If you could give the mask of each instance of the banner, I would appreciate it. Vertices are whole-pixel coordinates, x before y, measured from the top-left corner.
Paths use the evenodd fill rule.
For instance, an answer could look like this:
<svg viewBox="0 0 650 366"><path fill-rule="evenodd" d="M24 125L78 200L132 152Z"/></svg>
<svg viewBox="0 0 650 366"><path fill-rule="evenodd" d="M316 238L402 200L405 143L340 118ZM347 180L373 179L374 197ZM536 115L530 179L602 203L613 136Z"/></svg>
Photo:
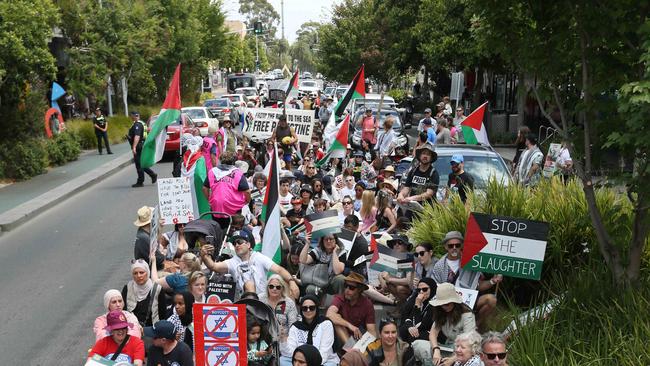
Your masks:
<svg viewBox="0 0 650 366"><path fill-rule="evenodd" d="M270 138L277 124L279 116L283 114L283 109L275 108L265 108L261 109L249 108L246 111L242 133L247 137L256 142L264 141ZM286 109L287 122L296 132L299 142L306 143L311 143L311 139L315 120L315 111L311 110L290 109Z"/></svg>
<svg viewBox="0 0 650 366"><path fill-rule="evenodd" d="M242 304L201 304L195 303L193 307L194 327L194 348L196 359L196 365L230 365L247 366L246 306Z"/></svg>
<svg viewBox="0 0 650 366"><path fill-rule="evenodd" d="M522 219L476 213L471 213L467 223L464 245L461 261L461 268L479 272L502 274L506 276L537 280L541 279L541 273L545 252L549 227L549 223Z"/></svg>
<svg viewBox="0 0 650 366"><path fill-rule="evenodd" d="M158 188L159 204L160 216L163 221L163 225L182 223L186 223L190 221L194 220L194 210L192 196L192 189L190 177L180 177L178 178L161 178L157 180ZM203 194L201 191L196 194Z"/></svg>

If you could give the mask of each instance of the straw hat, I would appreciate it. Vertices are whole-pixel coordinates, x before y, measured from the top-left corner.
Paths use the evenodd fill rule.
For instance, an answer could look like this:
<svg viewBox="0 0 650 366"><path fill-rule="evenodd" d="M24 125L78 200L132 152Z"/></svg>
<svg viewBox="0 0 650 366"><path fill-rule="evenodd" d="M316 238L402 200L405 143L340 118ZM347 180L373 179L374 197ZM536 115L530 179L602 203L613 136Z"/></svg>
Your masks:
<svg viewBox="0 0 650 366"><path fill-rule="evenodd" d="M382 188L386 187L390 189L395 193L397 193L398 189L398 184L397 180L388 178L385 178L383 182L381 184L381 188Z"/></svg>
<svg viewBox="0 0 650 366"><path fill-rule="evenodd" d="M443 283L438 285L435 297L429 302L433 306L440 306L445 305L451 303L456 303L460 304L463 303L461 296L457 292L453 284L447 283Z"/></svg>
<svg viewBox="0 0 650 366"><path fill-rule="evenodd" d="M137 212L138 218L134 223L135 226L141 227L150 224L151 222L153 207L144 206L140 208L139 208Z"/></svg>

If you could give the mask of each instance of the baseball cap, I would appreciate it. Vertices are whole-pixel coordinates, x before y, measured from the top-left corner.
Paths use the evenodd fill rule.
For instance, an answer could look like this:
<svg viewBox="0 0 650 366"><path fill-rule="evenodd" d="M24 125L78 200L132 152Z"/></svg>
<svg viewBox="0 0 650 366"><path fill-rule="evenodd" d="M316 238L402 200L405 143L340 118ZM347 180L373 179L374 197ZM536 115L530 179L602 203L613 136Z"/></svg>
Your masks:
<svg viewBox="0 0 650 366"><path fill-rule="evenodd" d="M144 335L156 339L160 339L162 338L172 340L176 340L176 332L174 324L169 321L165 320L161 320L157 322L152 326L144 328Z"/></svg>
<svg viewBox="0 0 650 366"><path fill-rule="evenodd" d="M459 164L464 162L464 158L463 155L459 154L454 154L451 159L451 163L454 163Z"/></svg>
<svg viewBox="0 0 650 366"><path fill-rule="evenodd" d="M236 240L241 239L245 240L250 243L251 243L251 241L249 233L243 230L237 230L239 231L234 231L230 237L231 241L231 242L235 242Z"/></svg>
<svg viewBox="0 0 650 366"><path fill-rule="evenodd" d="M432 113L432 110L430 108L426 108L424 111L424 113Z"/></svg>

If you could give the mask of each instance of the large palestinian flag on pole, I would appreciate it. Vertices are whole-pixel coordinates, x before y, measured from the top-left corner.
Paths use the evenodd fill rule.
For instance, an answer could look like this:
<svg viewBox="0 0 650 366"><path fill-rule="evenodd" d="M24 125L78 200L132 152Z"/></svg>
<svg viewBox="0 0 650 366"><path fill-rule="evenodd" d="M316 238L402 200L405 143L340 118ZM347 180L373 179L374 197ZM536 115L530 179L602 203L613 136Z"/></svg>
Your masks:
<svg viewBox="0 0 650 366"><path fill-rule="evenodd" d="M279 161L277 155L277 144L275 147L270 166L262 210L260 218L264 224L262 235L262 242L261 253L272 259L278 265L281 261L281 234L279 194Z"/></svg>
<svg viewBox="0 0 650 366"><path fill-rule="evenodd" d="M286 95L285 102L285 106L292 98L296 98L298 97L299 87L298 83L299 75L299 71L297 68L291 79L289 83L285 94Z"/></svg>
<svg viewBox="0 0 650 366"><path fill-rule="evenodd" d="M467 144L473 144L490 145L487 134L485 124L483 123L485 111L488 102L486 102L475 110L462 122L461 127L464 139Z"/></svg>
<svg viewBox="0 0 650 366"><path fill-rule="evenodd" d="M188 150L184 153L181 169L181 175L189 179L192 190L191 194L193 203L194 213L194 219L198 219L202 213L209 212L210 210L210 206L208 201L202 191L203 184L207 178L207 172L205 160L199 148L194 151ZM212 219L209 214L202 219L210 220Z"/></svg>
<svg viewBox="0 0 650 366"><path fill-rule="evenodd" d="M180 116L181 112L180 81L180 64L178 64L173 76L166 98L158 117L153 124L142 149L141 158L141 164L142 168L149 168L162 159L166 137L167 138L166 127L176 122Z"/></svg>
<svg viewBox="0 0 650 366"><path fill-rule="evenodd" d="M326 145L329 147L336 135L336 124L340 119L349 103L355 99L365 98L366 94L365 91L365 82L364 65L362 65L343 97L337 103L324 129L324 137ZM347 139L344 145L347 146Z"/></svg>
<svg viewBox="0 0 650 366"><path fill-rule="evenodd" d="M350 119L350 115L347 115L343 122L339 126L338 132L336 133L336 137L330 145L324 157L315 163L319 168L331 158L344 158L346 154L348 140Z"/></svg>

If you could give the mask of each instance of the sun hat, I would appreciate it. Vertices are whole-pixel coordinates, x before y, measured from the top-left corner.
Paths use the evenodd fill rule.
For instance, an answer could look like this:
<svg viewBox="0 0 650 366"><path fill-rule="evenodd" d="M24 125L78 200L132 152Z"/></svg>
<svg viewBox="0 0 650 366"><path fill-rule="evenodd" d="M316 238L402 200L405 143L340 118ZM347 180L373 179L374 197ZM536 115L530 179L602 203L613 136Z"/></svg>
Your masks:
<svg viewBox="0 0 650 366"><path fill-rule="evenodd" d="M383 182L381 184L380 188L382 188L386 187L390 189L394 192L396 193L398 190L398 184L397 180L389 178L385 178Z"/></svg>
<svg viewBox="0 0 650 366"><path fill-rule="evenodd" d="M463 303L461 296L457 292L453 284L447 283L443 283L438 285L435 296L429 303L433 306L440 306L445 305L451 303L455 303L459 304Z"/></svg>
<svg viewBox="0 0 650 366"><path fill-rule="evenodd" d="M367 284L365 282L365 278L360 274L356 272L351 271L344 279L345 282L349 282L357 284L361 287L363 292L369 288Z"/></svg>
<svg viewBox="0 0 650 366"><path fill-rule="evenodd" d="M387 167L382 169L381 171L382 175L384 172L390 172L395 173L395 170L393 166L391 165L387 166Z"/></svg>
<svg viewBox="0 0 650 366"><path fill-rule="evenodd" d="M141 227L151 223L151 222L153 207L144 206L137 210L138 219L134 222L135 227L136 226Z"/></svg>
<svg viewBox="0 0 650 366"><path fill-rule="evenodd" d="M453 239L456 239L461 241L461 244L464 240L463 234L458 231L449 231L445 236L442 241L442 245L444 246L449 241Z"/></svg>
<svg viewBox="0 0 650 366"><path fill-rule="evenodd" d="M437 154L433 145L427 142L416 149L416 159L419 160L422 153L422 152L426 150L431 152L433 156L432 159L432 163L436 161L437 159Z"/></svg>
<svg viewBox="0 0 650 366"><path fill-rule="evenodd" d="M125 315L124 315L123 311L119 310L113 310L108 313L106 317L107 321L107 325L104 329L110 332L110 331L118 329L128 328L133 326L133 324L128 322Z"/></svg>
<svg viewBox="0 0 650 366"><path fill-rule="evenodd" d="M389 248L393 249L395 245L399 242L400 242L407 246L408 250L410 251L412 247L411 243L409 241L408 236L398 234L393 236L393 238L387 241L387 244Z"/></svg>
<svg viewBox="0 0 650 366"><path fill-rule="evenodd" d="M144 335L156 339L160 339L162 338L172 340L176 340L176 333L174 324L167 320L161 320L157 322L152 326L144 328Z"/></svg>

